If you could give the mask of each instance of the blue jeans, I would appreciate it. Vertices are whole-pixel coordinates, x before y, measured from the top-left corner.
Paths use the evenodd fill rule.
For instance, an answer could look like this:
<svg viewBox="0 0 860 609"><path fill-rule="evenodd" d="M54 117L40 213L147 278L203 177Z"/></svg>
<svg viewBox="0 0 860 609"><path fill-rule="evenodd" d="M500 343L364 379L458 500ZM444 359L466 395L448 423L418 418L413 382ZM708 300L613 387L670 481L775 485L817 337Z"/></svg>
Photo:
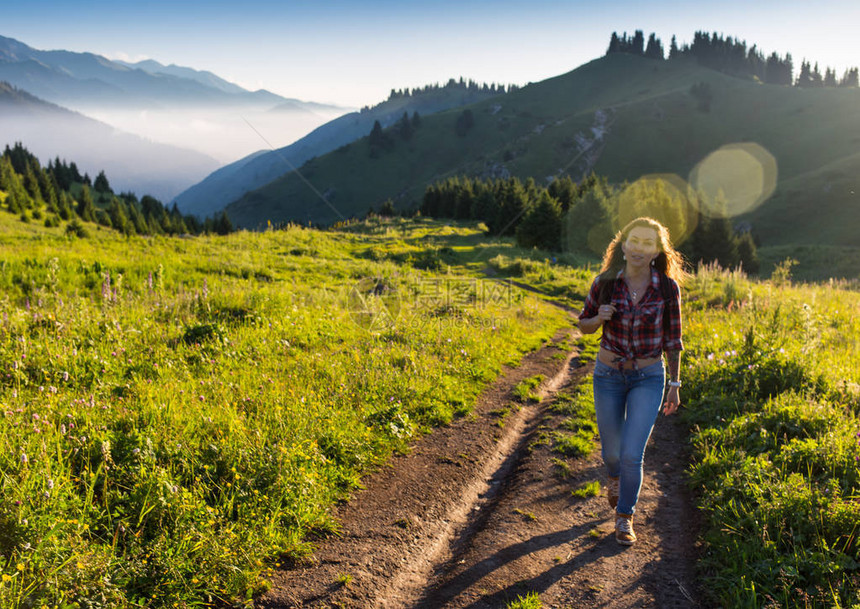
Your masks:
<svg viewBox="0 0 860 609"><path fill-rule="evenodd" d="M641 369L619 370L597 360L593 376L594 398L603 459L610 477L620 477L619 497L616 509L618 513L633 515L639 496L643 474L643 459L646 446L662 404L665 378L664 365L662 361Z"/></svg>

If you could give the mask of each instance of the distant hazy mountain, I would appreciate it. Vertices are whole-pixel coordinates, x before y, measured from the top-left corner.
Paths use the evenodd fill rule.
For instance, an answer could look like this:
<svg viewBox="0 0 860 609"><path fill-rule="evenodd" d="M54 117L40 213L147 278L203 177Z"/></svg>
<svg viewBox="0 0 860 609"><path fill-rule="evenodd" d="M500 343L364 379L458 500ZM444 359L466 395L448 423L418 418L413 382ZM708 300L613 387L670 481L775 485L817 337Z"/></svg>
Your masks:
<svg viewBox="0 0 860 609"><path fill-rule="evenodd" d="M16 40L0 36L0 79L22 88L44 99L76 108L80 106L161 107L177 105L205 106L234 105L270 108L287 100L265 90L251 92L229 83L212 74L174 66L165 67L155 62L138 65L112 61L98 55L57 50L49 51L36 50Z"/></svg>
<svg viewBox="0 0 860 609"><path fill-rule="evenodd" d="M218 89L226 93L233 94L237 94L246 93L245 89L227 81L208 71L198 71L191 68L179 66L173 64L166 66L154 60L149 59L134 63L116 60L114 62L132 69L140 69L152 74L164 74L194 80L206 86Z"/></svg>
<svg viewBox="0 0 860 609"><path fill-rule="evenodd" d="M367 135L377 120L384 127L392 125L406 113L411 117L415 111L423 116L473 103L503 94L501 90L471 86L451 81L445 86L408 95L396 96L374 107L343 115L317 128L306 136L288 146L275 150L267 150L254 153L222 168L178 196L175 201L183 212L206 217L218 211L247 192L261 187L314 157L320 156ZM290 103L286 102L271 112L291 111Z"/></svg>
<svg viewBox="0 0 860 609"><path fill-rule="evenodd" d="M50 51L36 50L17 40L0 36L0 79L43 99L82 113L123 131L136 134L146 139L194 149L223 163L233 161L261 148L268 140L278 147L292 142L333 118L352 109L286 98L264 90L248 91L211 73L149 60L133 64L109 60L99 55L58 50Z"/></svg>
<svg viewBox="0 0 860 609"><path fill-rule="evenodd" d="M5 82L0 82L0 148L20 141L44 163L57 157L75 162L81 171L94 177L103 169L110 178L111 184L116 191L132 191L139 195L150 194L166 203L179 191L211 172L218 164L215 159L194 151L152 142L118 130L106 124L40 99Z"/></svg>

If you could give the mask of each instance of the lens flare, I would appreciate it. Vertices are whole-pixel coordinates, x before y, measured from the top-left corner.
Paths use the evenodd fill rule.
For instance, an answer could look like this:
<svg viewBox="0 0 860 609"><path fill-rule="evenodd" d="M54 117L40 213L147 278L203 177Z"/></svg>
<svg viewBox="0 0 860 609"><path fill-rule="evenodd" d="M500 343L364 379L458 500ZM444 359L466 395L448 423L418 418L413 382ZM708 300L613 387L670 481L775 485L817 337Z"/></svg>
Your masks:
<svg viewBox="0 0 860 609"><path fill-rule="evenodd" d="M701 207L701 213L714 217L724 215L731 217L750 212L762 204L775 190L777 178L777 160L765 149L756 143L736 143L724 146L710 154L695 167L690 175L690 183L695 190L705 195Z"/></svg>
<svg viewBox="0 0 860 609"><path fill-rule="evenodd" d="M699 217L698 206L688 184L676 174L650 174L641 177L623 189L614 197L615 215L617 222L616 230L623 228L628 222L642 216L654 218L668 228L674 245L679 245L688 239L697 226Z"/></svg>

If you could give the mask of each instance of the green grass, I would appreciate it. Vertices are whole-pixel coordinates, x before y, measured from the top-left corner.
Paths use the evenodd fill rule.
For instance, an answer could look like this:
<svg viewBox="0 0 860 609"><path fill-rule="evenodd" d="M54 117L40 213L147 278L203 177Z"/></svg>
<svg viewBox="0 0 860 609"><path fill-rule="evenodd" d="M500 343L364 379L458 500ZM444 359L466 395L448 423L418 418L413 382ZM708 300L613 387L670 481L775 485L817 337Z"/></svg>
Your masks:
<svg viewBox="0 0 860 609"><path fill-rule="evenodd" d="M360 477L419 436L468 412L482 388L506 366L545 343L565 321L564 314L515 288L499 297L465 264L429 271L387 258L419 250L413 233L434 230L428 222L397 226L397 237L375 224L330 233L293 227L283 231L188 239L126 238L90 225L90 239L66 238L63 227L50 229L0 213L0 294L0 436L5 449L0 456L0 606L13 608L45 605L114 607L243 606L267 587L270 570L311 553L308 535L337 530L328 508L360 485ZM467 238L475 229L436 227ZM389 252L377 260L367 254L375 249Z"/></svg>
<svg viewBox="0 0 860 609"><path fill-rule="evenodd" d="M537 391L538 388L545 379L544 374L522 380L513 390L513 395L522 402L539 402L541 399Z"/></svg>
<svg viewBox="0 0 860 609"><path fill-rule="evenodd" d="M519 508L515 508L512 512L523 517L525 521L533 522L538 520L537 516L531 512L525 511Z"/></svg>
<svg viewBox="0 0 860 609"><path fill-rule="evenodd" d="M517 599L507 604L505 609L542 609L543 605L539 595L534 592L529 592L524 596L518 595Z"/></svg>
<svg viewBox="0 0 860 609"><path fill-rule="evenodd" d="M585 382L574 388L572 396L561 392L550 406L550 410L558 414L566 415L564 421L559 425L560 429L551 434L552 451L565 457L580 458L590 455L594 449L597 436L597 427L593 403L593 385L589 382Z"/></svg>
<svg viewBox="0 0 860 609"><path fill-rule="evenodd" d="M597 496L600 494L601 486L599 481L592 481L585 483L578 488L573 490L571 493L573 497L584 499L591 497Z"/></svg>
<svg viewBox="0 0 860 609"><path fill-rule="evenodd" d="M860 367L858 293L830 285L752 283L725 273L720 279L711 274L692 281L694 291L685 333L685 384L681 395L687 406L684 418L691 427L692 462L689 478L704 516L704 553L700 564L703 588L714 605L738 607L852 607L860 603L860 582L855 574L860 558L859 462L860 458L860 398L857 391ZM707 294L720 293L716 280L738 282L738 291L747 293L741 305L728 306Z"/></svg>

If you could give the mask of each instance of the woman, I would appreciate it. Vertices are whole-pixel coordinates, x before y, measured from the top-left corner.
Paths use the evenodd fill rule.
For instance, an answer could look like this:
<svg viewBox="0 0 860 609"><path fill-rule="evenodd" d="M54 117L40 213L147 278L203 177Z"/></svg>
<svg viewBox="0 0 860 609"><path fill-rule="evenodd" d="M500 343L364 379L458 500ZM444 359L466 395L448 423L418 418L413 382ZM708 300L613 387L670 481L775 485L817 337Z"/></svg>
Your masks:
<svg viewBox="0 0 860 609"><path fill-rule="evenodd" d="M666 415L674 414L679 406L681 333L680 292L678 284L685 276L682 257L671 245L668 230L655 219L641 217L632 221L617 234L605 252L601 272L593 283L579 318L579 328L588 335L602 326L602 337L593 377L595 406L604 462L609 476L607 490L610 506L616 509L616 540L623 545L632 545L636 540L632 521L642 482L644 451L663 401L665 372L662 356L665 352L670 380L663 411Z"/></svg>

